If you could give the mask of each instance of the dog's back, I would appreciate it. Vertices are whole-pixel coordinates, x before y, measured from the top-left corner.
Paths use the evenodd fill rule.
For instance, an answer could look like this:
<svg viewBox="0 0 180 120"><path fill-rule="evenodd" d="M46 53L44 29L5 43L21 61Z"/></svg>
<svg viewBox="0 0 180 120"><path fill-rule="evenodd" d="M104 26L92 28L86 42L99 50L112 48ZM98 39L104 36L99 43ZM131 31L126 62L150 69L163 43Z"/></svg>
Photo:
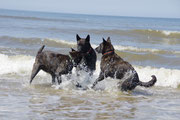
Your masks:
<svg viewBox="0 0 180 120"><path fill-rule="evenodd" d="M101 69L105 74L106 75L111 77L120 79L123 78L125 73L129 71L131 71L135 72L134 68L126 61L125 61L119 56L115 53L111 54L110 54L102 57L101 62Z"/></svg>
<svg viewBox="0 0 180 120"><path fill-rule="evenodd" d="M52 72L56 72L54 71L58 68L56 67L62 66L63 69L67 64L68 62L69 64L70 60L68 56L69 55L65 55L61 54L51 51L44 51L40 53L39 53L36 58L37 59L39 64L42 66L43 70L48 71L46 70L51 70Z"/></svg>

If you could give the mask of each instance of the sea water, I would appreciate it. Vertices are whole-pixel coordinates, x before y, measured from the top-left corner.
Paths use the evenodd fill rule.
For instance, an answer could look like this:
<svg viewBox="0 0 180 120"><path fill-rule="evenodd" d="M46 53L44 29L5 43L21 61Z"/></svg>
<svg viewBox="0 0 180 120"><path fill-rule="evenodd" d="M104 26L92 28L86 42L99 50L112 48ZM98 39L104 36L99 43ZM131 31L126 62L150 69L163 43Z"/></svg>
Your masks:
<svg viewBox="0 0 180 120"><path fill-rule="evenodd" d="M0 120L9 119L17 120L32 119L79 119L85 120L104 119L156 119L160 120L167 119L178 120L180 116L180 58L180 19L166 18L150 18L128 17L108 16L88 15L38 12L6 10L0 9ZM81 71L80 76L76 76L76 69L74 68L71 75L62 75L63 81L61 85L51 85L51 79L50 75L40 71L33 81L31 85L29 85L30 76L37 51L42 45L46 45L44 50L50 50L68 55L71 47L76 49L76 33L84 38L89 34L92 47L95 48L98 44L102 42L102 37L106 38L111 36L111 41L115 49L117 54L130 63L131 63L138 73L140 80L146 82L150 80L152 75L156 75L157 81L154 87L150 88L136 87L132 92L122 92L117 88L118 79L107 78L103 81L98 83L95 90L89 88L97 77L100 71L100 62L102 54L97 54L98 58L96 65L96 70L92 76L88 76L86 72ZM77 89L73 83L77 81L82 84L84 89Z"/></svg>

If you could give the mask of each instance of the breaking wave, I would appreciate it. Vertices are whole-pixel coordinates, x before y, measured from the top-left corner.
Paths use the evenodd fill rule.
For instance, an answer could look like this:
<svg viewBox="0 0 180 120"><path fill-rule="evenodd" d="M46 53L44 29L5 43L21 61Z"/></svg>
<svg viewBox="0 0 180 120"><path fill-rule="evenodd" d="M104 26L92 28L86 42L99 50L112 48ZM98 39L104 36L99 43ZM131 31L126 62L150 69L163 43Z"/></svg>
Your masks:
<svg viewBox="0 0 180 120"><path fill-rule="evenodd" d="M105 34L116 35L120 35L124 36L123 35L127 36L136 35L143 35L151 37L169 38L175 38L179 39L180 35L180 31L175 31L161 30L145 29L140 29L124 30L116 29L106 30L102 30L104 29L100 30L94 29L95 30L90 30L86 31L86 32L98 34Z"/></svg>
<svg viewBox="0 0 180 120"><path fill-rule="evenodd" d="M0 40L5 41L7 45L8 41L11 45L13 43L16 44L35 45L39 45L38 44L42 45L42 44L52 47L60 47L65 48L76 47L76 42L68 41L59 39L47 38L22 38L7 36L0 36ZM126 46L118 45L114 45L114 48L119 51L126 51L143 52L153 53L164 54L180 54L180 51L166 50L157 49L149 48L140 48L132 46ZM92 45L93 48L97 47L97 45L93 44Z"/></svg>
<svg viewBox="0 0 180 120"><path fill-rule="evenodd" d="M0 36L0 40L5 41L11 43L19 44L30 45L44 44L49 46L52 47L72 47L76 46L76 43L74 42L67 41L58 39L46 38L22 38L7 36Z"/></svg>
<svg viewBox="0 0 180 120"><path fill-rule="evenodd" d="M33 64L35 59L33 56L21 55L9 56L4 54L0 54L0 75L1 77L6 76L14 78L14 76L26 76L30 77L31 72ZM157 82L155 86L170 87L177 88L180 83L180 70L176 69L157 68L156 68L149 66L144 67L140 66L134 66L139 75L140 80L145 82L150 80L152 78L149 76L154 75L158 76L157 77ZM87 76L84 72L81 77L82 78L77 78L75 70L73 70L73 73L71 79L77 79L81 81L83 85L84 84L92 83L97 78L100 71L100 61L97 61L96 66L97 66L97 70L94 73L94 74L90 80L87 80ZM108 78L107 79L101 82L100 84L104 83L103 84L108 87L108 84L113 84L115 80ZM43 78L47 78L47 74L43 72L41 72L36 76L39 76ZM66 85L69 84L66 80L62 85ZM63 79L68 79L67 77L63 77ZM83 83L84 79L86 83ZM28 82L29 82L29 80L25 81ZM49 79L51 79L50 76Z"/></svg>
<svg viewBox="0 0 180 120"><path fill-rule="evenodd" d="M158 30L146 29L142 30L144 29L138 29L136 30L132 30L133 32L147 35L157 36L161 37L159 36L166 37L180 37L180 31L174 31L162 30Z"/></svg>
<svg viewBox="0 0 180 120"><path fill-rule="evenodd" d="M116 45L113 47L117 50L122 51L127 51L142 52L154 53L163 54L180 54L180 51L178 51L168 50L170 51L158 49L148 48L140 48L132 46L126 46Z"/></svg>

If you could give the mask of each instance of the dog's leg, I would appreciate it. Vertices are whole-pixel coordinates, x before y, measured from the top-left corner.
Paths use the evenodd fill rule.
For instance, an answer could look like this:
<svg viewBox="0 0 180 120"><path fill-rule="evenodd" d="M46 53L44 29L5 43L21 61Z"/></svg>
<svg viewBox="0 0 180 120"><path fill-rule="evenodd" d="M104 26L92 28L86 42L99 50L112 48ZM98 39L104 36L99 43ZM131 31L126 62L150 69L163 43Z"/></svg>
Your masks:
<svg viewBox="0 0 180 120"><path fill-rule="evenodd" d="M76 84L77 89L78 88L82 88L82 87L79 83L78 81Z"/></svg>
<svg viewBox="0 0 180 120"><path fill-rule="evenodd" d="M62 81L61 76L62 75L58 76L57 77L58 85L60 85Z"/></svg>
<svg viewBox="0 0 180 120"><path fill-rule="evenodd" d="M135 86L136 86L138 85L134 85L133 86L132 81L131 79L133 78L128 78L130 79L126 79L121 85L122 86L118 86L121 88L121 91L126 91L131 90L135 88Z"/></svg>
<svg viewBox="0 0 180 120"><path fill-rule="evenodd" d="M59 86L62 81L61 78L61 75L65 73L64 69L60 66L59 66L56 71L55 74L55 75L57 79L58 84Z"/></svg>
<svg viewBox="0 0 180 120"><path fill-rule="evenodd" d="M37 74L40 70L40 65L38 63L34 63L31 75L30 83L31 85L32 81Z"/></svg>
<svg viewBox="0 0 180 120"><path fill-rule="evenodd" d="M91 88L94 88L98 82L103 80L104 78L104 73L102 72L100 72L99 76L93 84Z"/></svg>
<svg viewBox="0 0 180 120"><path fill-rule="evenodd" d="M121 90L121 91L125 91L132 90L137 86L139 82L139 78L137 73L135 71L135 75L134 73L131 77L129 77L125 80L124 80L120 86L119 86Z"/></svg>
<svg viewBox="0 0 180 120"><path fill-rule="evenodd" d="M55 84L55 75L53 74L51 74L52 78L52 84Z"/></svg>
<svg viewBox="0 0 180 120"><path fill-rule="evenodd" d="M79 64L76 68L76 76L79 77L80 76L79 72L81 69Z"/></svg>
<svg viewBox="0 0 180 120"><path fill-rule="evenodd" d="M76 84L75 82L76 86L76 87L81 88L82 87L79 83L79 82L75 80ZM76 70L76 74L78 78L80 75L78 72L77 67ZM72 75L72 71L70 71L69 74L70 76L67 78L70 79Z"/></svg>
<svg viewBox="0 0 180 120"><path fill-rule="evenodd" d="M90 70L89 69L90 73L89 71L89 76L92 76L94 71Z"/></svg>
<svg viewBox="0 0 180 120"><path fill-rule="evenodd" d="M72 71L69 71L69 74L67 75L67 79L70 80L72 75Z"/></svg>

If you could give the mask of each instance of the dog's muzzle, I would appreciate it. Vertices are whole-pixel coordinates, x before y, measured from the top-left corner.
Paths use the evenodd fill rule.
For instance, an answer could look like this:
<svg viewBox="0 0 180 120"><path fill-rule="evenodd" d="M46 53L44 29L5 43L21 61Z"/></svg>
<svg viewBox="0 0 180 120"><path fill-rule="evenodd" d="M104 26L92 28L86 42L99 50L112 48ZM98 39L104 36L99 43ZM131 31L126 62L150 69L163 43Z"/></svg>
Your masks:
<svg viewBox="0 0 180 120"><path fill-rule="evenodd" d="M100 48L98 46L96 49L95 47L95 51L99 53L100 53Z"/></svg>

